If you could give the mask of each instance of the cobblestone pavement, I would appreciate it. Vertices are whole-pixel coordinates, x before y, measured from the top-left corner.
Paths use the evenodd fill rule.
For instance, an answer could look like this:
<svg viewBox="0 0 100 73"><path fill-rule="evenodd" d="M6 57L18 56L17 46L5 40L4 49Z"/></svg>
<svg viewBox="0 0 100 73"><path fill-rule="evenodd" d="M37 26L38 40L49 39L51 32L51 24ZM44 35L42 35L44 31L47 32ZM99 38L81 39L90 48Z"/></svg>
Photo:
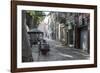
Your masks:
<svg viewBox="0 0 100 73"><path fill-rule="evenodd" d="M50 52L45 56L41 54L39 55L38 45L33 45L32 48L32 54L35 62L36 61L55 61L68 60L78 60L89 59L89 54L81 50L73 48L66 48L66 47L61 45L61 43L53 40L50 40L46 39L48 43L50 46Z"/></svg>

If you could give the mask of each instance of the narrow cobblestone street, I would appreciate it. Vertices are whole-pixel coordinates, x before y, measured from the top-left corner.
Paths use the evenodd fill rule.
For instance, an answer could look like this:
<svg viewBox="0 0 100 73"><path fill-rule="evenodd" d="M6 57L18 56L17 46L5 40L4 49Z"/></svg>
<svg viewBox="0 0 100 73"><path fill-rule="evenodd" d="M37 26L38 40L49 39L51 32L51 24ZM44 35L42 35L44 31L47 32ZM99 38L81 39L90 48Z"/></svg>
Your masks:
<svg viewBox="0 0 100 73"><path fill-rule="evenodd" d="M90 58L90 37L90 15L89 13L75 12L69 12L51 11L44 11L26 10L22 10L22 29L22 60L23 62L40 61L38 62L45 61L53 61L70 60L86 60Z"/></svg>
<svg viewBox="0 0 100 73"><path fill-rule="evenodd" d="M66 48L65 46L61 46L63 45L59 42L52 40L46 39L46 40L50 46L50 52L45 56L41 54L39 55L38 45L33 45L32 48L32 54L35 62L36 61L55 61L68 60L78 60L89 59L89 57L88 53L85 52L81 50L73 48Z"/></svg>

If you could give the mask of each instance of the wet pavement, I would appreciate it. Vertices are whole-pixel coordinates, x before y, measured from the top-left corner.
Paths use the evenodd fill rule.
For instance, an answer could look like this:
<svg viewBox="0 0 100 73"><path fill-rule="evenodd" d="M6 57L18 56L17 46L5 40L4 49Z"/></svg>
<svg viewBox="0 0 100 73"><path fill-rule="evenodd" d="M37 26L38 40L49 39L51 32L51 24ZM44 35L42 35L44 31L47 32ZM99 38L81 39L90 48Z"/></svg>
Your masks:
<svg viewBox="0 0 100 73"><path fill-rule="evenodd" d="M46 39L46 40L50 46L50 50L48 54L47 55L43 55L40 53L39 52L38 45L33 45L32 48L32 54L35 62L36 61L55 61L68 60L84 60L82 59L86 60L84 59L89 59L89 54L81 50L74 48L66 48L65 46L61 46L63 45L59 42L52 40Z"/></svg>

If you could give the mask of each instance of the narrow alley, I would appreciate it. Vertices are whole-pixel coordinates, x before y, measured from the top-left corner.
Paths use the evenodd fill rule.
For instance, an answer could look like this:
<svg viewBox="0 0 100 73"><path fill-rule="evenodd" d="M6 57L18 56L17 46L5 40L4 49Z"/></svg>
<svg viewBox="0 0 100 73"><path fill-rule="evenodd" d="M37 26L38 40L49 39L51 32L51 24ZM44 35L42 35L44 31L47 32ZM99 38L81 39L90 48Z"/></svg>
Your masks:
<svg viewBox="0 0 100 73"><path fill-rule="evenodd" d="M23 25L22 34L22 50L23 48L22 55L22 60L23 62L40 61L52 61L69 60L86 60L90 58L90 42L89 38L90 34L90 28L89 30L90 24L90 14L88 13L83 13L59 12L53 11L55 12L49 11L39 11L27 10L23 10L22 12L23 22L22 20ZM46 55L43 55L43 53L46 53Z"/></svg>

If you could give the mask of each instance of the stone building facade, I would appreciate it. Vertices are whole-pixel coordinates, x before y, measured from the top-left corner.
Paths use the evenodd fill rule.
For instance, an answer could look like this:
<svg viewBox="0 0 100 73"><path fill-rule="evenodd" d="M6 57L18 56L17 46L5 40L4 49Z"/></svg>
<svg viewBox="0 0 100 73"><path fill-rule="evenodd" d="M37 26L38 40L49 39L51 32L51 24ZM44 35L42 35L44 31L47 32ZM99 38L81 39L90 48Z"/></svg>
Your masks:
<svg viewBox="0 0 100 73"><path fill-rule="evenodd" d="M62 12L50 12L47 17L49 17L48 19L48 23L47 23L48 25L48 29L52 30L51 31L51 33L50 34L52 39L58 41L62 42L63 45L70 48L74 48L81 49L88 52L89 54L89 28L90 22L89 17L91 16L87 13L78 13Z"/></svg>

